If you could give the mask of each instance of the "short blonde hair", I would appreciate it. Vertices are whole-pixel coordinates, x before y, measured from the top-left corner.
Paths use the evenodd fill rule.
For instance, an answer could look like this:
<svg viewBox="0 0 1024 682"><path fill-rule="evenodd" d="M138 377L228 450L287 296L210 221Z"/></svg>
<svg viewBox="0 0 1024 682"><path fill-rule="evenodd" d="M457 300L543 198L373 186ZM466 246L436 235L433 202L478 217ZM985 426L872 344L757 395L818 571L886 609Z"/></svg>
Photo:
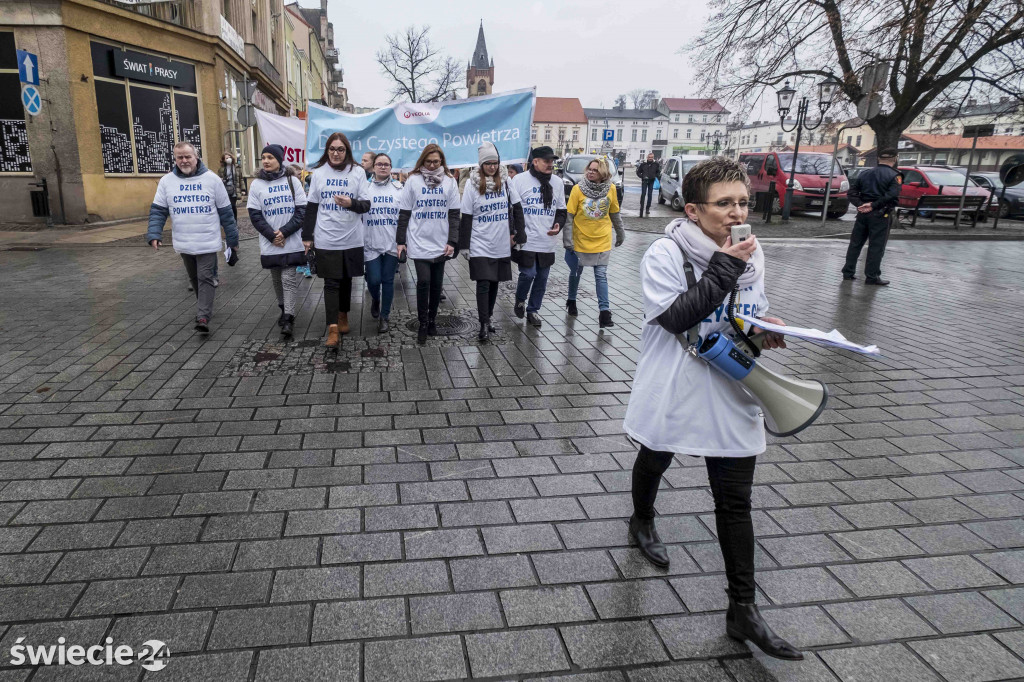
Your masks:
<svg viewBox="0 0 1024 682"><path fill-rule="evenodd" d="M607 182L611 177L612 173L608 163L605 158L598 157L588 162L587 167L589 170L589 166L594 163L598 163L599 183Z"/></svg>

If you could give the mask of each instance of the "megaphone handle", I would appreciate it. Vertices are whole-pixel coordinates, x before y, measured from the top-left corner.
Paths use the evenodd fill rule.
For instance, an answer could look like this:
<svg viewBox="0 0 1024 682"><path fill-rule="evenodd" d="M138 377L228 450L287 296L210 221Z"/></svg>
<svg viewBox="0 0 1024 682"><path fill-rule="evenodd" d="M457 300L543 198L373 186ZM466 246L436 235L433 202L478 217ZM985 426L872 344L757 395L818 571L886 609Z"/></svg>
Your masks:
<svg viewBox="0 0 1024 682"><path fill-rule="evenodd" d="M758 351L762 350L767 331L761 331L755 334L746 336L748 340L757 347ZM736 345L744 353L751 357L755 357L755 356L748 346L745 339L741 339Z"/></svg>

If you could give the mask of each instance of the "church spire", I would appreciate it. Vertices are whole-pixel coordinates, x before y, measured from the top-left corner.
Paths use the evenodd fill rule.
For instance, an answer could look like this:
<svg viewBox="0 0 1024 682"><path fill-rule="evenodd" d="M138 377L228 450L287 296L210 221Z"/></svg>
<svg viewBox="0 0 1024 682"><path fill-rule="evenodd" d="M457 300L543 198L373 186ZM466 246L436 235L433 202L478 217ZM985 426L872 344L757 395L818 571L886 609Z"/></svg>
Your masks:
<svg viewBox="0 0 1024 682"><path fill-rule="evenodd" d="M483 27L482 20L478 31L478 36L472 62L472 66L479 69L490 69L492 65L488 56Z"/></svg>

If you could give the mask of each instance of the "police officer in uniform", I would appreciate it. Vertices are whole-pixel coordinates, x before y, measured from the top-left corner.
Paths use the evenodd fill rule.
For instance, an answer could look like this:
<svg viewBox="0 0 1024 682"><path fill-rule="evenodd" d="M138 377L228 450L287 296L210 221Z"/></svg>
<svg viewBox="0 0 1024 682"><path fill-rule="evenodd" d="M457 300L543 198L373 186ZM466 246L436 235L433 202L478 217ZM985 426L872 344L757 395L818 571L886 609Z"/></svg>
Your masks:
<svg viewBox="0 0 1024 682"><path fill-rule="evenodd" d="M857 207L858 213L848 249L845 264L842 270L844 280L854 280L857 262L864 243L869 242L865 268L866 284L884 286L889 284L888 280L881 279L880 265L887 241L889 224L889 213L896 206L902 183L902 174L896 170L897 152L893 149L883 149L879 151L877 167L864 172L855 182L848 195L851 203Z"/></svg>

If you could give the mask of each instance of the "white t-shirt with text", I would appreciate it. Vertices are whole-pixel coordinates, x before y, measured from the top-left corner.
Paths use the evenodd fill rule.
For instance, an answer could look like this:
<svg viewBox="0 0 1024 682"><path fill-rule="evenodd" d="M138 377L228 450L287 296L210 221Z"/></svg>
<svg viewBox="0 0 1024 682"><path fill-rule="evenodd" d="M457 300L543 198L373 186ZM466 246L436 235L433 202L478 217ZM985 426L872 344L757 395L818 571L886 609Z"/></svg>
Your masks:
<svg viewBox="0 0 1024 682"><path fill-rule="evenodd" d="M641 261L640 278L644 310L644 324L641 337L641 349L623 427L631 438L653 450L700 456L745 457L763 453L766 448L764 423L760 408L743 389L741 383L726 376L704 361L689 354L683 341L663 328L656 320L687 288L680 248L670 239L662 238L651 244ZM762 317L769 308L761 278L754 286L739 289L733 312ZM698 332L703 339L714 330L732 336L726 313L728 296L702 324ZM697 280L704 271L691 259Z"/></svg>
<svg viewBox="0 0 1024 682"><path fill-rule="evenodd" d="M355 199L367 199L367 183L365 170L357 164L353 164L345 171L337 171L326 164L313 171L307 200L318 205L318 209L314 235L315 248L329 250L345 250L363 246L364 240L362 219L360 215L336 203L332 197L342 195Z"/></svg>
<svg viewBox="0 0 1024 682"><path fill-rule="evenodd" d="M524 215L527 239L527 243L523 246L523 250L540 253L554 253L561 240L560 233L552 236L546 233L552 229L556 209L566 209L566 201L562 180L553 174L551 180L552 202L550 207L545 210L541 193L541 183L527 171L516 175L510 183L521 199Z"/></svg>
<svg viewBox="0 0 1024 682"><path fill-rule="evenodd" d="M383 184L379 184L371 180L368 185L368 197L371 201L371 210L362 216L364 227L364 261L371 261L385 253L397 256L396 233L400 198L402 187L400 183L390 180Z"/></svg>
<svg viewBox="0 0 1024 682"><path fill-rule="evenodd" d="M448 241L449 229L448 210L460 210L461 200L456 180L448 176L435 188L428 188L420 174L416 173L409 176L402 191L399 209L411 211L406 238L409 259L435 259L442 256Z"/></svg>
<svg viewBox="0 0 1024 682"><path fill-rule="evenodd" d="M168 208L172 225L172 246L176 252L191 255L213 253L221 250L221 226L218 208L230 207L230 199L222 181L216 173L208 170L195 176L184 178L178 176L172 171L160 179L152 204Z"/></svg>
<svg viewBox="0 0 1024 682"><path fill-rule="evenodd" d="M250 183L247 208L259 211L273 230L280 230L292 219L296 205L306 205L307 199L300 180L286 176L270 181L257 178ZM260 233L259 240L261 255L277 255L304 251L300 229L287 237L284 246L278 247ZM294 200L292 195L294 189Z"/></svg>
<svg viewBox="0 0 1024 682"><path fill-rule="evenodd" d="M468 257L508 258L511 254L510 229L509 231L510 204L520 203L520 197L510 183L505 183L509 191L493 192L480 195L478 186L467 182L462 199L461 210L462 214L473 215L472 232Z"/></svg>

